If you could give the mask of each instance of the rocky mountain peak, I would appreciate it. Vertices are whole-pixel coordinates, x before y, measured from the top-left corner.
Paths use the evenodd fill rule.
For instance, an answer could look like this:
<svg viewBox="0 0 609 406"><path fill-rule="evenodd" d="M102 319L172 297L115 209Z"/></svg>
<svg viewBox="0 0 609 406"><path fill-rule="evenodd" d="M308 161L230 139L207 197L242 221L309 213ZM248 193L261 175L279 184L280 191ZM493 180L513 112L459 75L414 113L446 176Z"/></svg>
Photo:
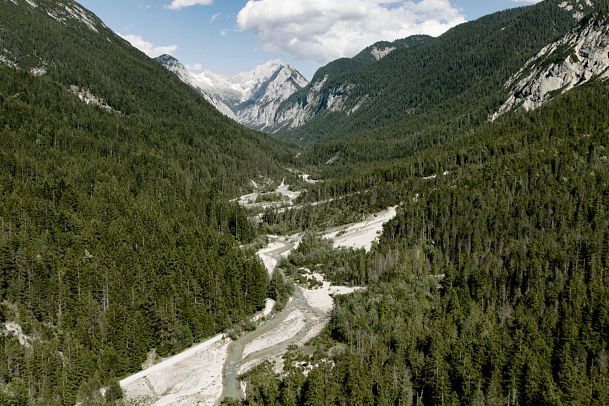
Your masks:
<svg viewBox="0 0 609 406"><path fill-rule="evenodd" d="M279 60L272 60L257 66L250 71L241 73L231 77L207 71L192 72L175 58L168 55L163 55L155 59L164 67L175 74L183 81L196 88L223 113L241 123L252 128L264 130L269 128L274 122L274 117L279 106L293 94L307 85L308 81L298 71Z"/></svg>

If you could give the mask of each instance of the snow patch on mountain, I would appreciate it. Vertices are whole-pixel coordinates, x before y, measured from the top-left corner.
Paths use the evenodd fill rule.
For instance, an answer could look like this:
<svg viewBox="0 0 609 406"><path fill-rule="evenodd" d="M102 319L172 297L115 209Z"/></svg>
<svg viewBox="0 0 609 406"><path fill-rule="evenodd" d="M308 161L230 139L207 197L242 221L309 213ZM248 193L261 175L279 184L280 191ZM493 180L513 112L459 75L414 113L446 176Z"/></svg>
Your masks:
<svg viewBox="0 0 609 406"><path fill-rule="evenodd" d="M373 47L371 51L372 56L378 61L382 59L398 48L394 47L387 47L383 48Z"/></svg>
<svg viewBox="0 0 609 406"><path fill-rule="evenodd" d="M540 51L538 55L528 61L522 69L508 80L505 86L511 91L511 95L495 114L490 117L492 121L512 110L522 107L528 111L538 108L550 100L554 95L564 93L593 79L609 79L609 27L604 20L593 19L584 26L569 33L558 41L547 46Z"/></svg>
<svg viewBox="0 0 609 406"><path fill-rule="evenodd" d="M252 99L263 87L267 88L276 93L275 96L282 96L283 91L278 83L269 83L269 81L279 78L285 80L290 78L294 78L294 83L301 87L306 85L307 81L298 73L288 66L283 64L280 60L273 60L264 64L257 66L251 71L238 74L232 77L217 74L207 71L203 71L193 75L201 84L204 89L227 98L235 104L242 104ZM282 71L286 72L283 76L278 74ZM269 98L274 95L268 94Z"/></svg>
<svg viewBox="0 0 609 406"><path fill-rule="evenodd" d="M272 60L256 67L251 71L238 74L232 77L215 73L207 70L203 70L189 69L189 71L202 89L223 99L235 105L243 103L252 97L256 91L276 73L283 65L280 60Z"/></svg>
<svg viewBox="0 0 609 406"><path fill-rule="evenodd" d="M241 100L243 95L239 85L232 82L230 77L223 75L214 73L210 71L200 71L193 69L187 69L188 71L197 82L199 87L205 91L215 94L220 98L234 100Z"/></svg>
<svg viewBox="0 0 609 406"><path fill-rule="evenodd" d="M233 88L240 90L241 98L240 102L245 102L252 97L257 90L266 82L274 76L278 70L282 69L284 65L280 60L271 60L264 64L257 66L251 71L238 74L228 81L232 82Z"/></svg>

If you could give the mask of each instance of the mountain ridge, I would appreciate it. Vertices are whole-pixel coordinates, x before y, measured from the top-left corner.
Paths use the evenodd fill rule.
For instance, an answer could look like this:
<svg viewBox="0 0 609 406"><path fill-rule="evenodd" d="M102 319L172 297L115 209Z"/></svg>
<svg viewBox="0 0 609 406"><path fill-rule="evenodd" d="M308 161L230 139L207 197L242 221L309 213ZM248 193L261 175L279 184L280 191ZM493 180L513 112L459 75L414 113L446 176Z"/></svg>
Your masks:
<svg viewBox="0 0 609 406"><path fill-rule="evenodd" d="M175 58L168 55L163 55L154 59L182 80L198 90L221 112L232 119L250 128L264 131L273 126L273 121L278 107L294 93L303 88L308 82L299 72L280 60L272 60L257 66L247 72L243 72L231 77L217 74L208 71L194 72L190 70Z"/></svg>
<svg viewBox="0 0 609 406"><path fill-rule="evenodd" d="M348 116L356 112L367 100L370 95L361 95L347 107L345 103L354 88L353 84L342 82L335 78L347 75L379 62L392 53L398 50L415 47L433 38L425 35L414 35L409 37L392 41L380 41L367 47L352 58L341 58L331 62L317 70L308 86L295 93L280 106L274 120L274 133L288 129L295 129L301 127L311 120L320 112L326 110L330 112L342 112ZM334 83L334 87L327 82ZM324 89L328 89L324 95Z"/></svg>
<svg viewBox="0 0 609 406"><path fill-rule="evenodd" d="M498 82L503 83L543 47L561 37L578 24L579 19L589 13L598 2L547 0L536 4L497 12L457 26L436 38L429 39L416 46L395 50L376 63L357 68L343 67L343 74L336 76L330 74L324 83L326 73L322 67L316 74L307 89L297 93L279 109L277 122L284 122L277 132L277 138L300 144L311 144L324 139L403 122L407 126L409 121L418 121L435 109L458 109L469 105L457 100L484 87L490 88L476 96L481 111L475 113L476 120L484 120L496 108L494 99L503 97L503 88L494 85ZM327 104L327 99L339 96L343 102L340 108Z"/></svg>
<svg viewBox="0 0 609 406"><path fill-rule="evenodd" d="M509 95L504 83L547 45L558 40L580 24L573 11L560 7L561 1L547 0L534 5L501 11L455 27L438 37L428 40L417 46L394 51L381 60L323 83L319 90L319 106L323 106L335 90L347 84L351 87L348 99L342 111L329 111L325 108L313 109L313 117L299 128L283 128L273 136L279 139L303 147L302 163L321 165L325 176L345 175L352 168L351 164L401 158L460 136L483 123L505 102ZM350 112L364 97L366 101L354 113ZM331 160L332 165L323 165Z"/></svg>
<svg viewBox="0 0 609 406"><path fill-rule="evenodd" d="M197 79L188 71L184 65L180 63L177 59L168 54L164 54L154 59L158 62L165 68L176 75L179 79L193 87L199 91L204 96L207 101L223 114L235 121L238 121L237 117L229 107L220 100L201 88Z"/></svg>

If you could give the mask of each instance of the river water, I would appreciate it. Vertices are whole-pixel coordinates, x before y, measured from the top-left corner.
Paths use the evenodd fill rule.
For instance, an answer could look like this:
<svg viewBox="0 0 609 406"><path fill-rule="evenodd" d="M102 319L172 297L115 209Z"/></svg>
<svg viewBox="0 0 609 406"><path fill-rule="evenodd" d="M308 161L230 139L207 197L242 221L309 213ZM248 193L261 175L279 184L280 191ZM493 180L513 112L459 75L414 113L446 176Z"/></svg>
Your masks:
<svg viewBox="0 0 609 406"><path fill-rule="evenodd" d="M297 286L291 299L283 310L264 322L254 331L245 334L229 345L228 354L223 373L223 396L227 398L241 399L242 395L239 375L243 366L249 369L264 361L272 361L281 365L281 358L288 350L291 345L303 345L311 331L319 330L327 323L328 315L324 312L310 306L304 296L301 288ZM269 340L272 345L244 355L244 351L249 344L258 341L262 343ZM296 325L296 329L289 327Z"/></svg>
<svg viewBox="0 0 609 406"><path fill-rule="evenodd" d="M358 288L334 286L323 280L323 275L311 274L310 276L322 282L322 286L310 290L297 285L292 297L283 310L261 320L255 330L244 334L233 341L220 334L154 366L122 380L121 384L127 400L139 400L138 404L159 406L200 404L209 406L220 403L223 398L242 399L243 395L239 376L265 361L270 361L277 372L281 372L283 365L283 356L291 346L301 346L319 334L327 324L333 303L333 294L350 294ZM381 213L360 223L345 226L339 229L347 247L369 248L370 241L375 239L384 222L394 215L395 211L386 216ZM289 236L269 236L269 244L257 253L271 276L279 263L298 247L302 237L301 233ZM288 193L287 187L283 182L278 191ZM297 193L290 192L290 206ZM337 234L330 237L337 238Z"/></svg>

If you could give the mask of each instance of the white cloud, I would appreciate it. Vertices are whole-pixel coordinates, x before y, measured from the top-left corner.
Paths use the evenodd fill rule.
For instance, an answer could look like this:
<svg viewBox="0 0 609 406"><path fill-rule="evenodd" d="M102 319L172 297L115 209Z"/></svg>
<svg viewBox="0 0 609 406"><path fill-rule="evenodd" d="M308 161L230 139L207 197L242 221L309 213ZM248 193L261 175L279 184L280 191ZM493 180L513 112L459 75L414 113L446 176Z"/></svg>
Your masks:
<svg viewBox="0 0 609 406"><path fill-rule="evenodd" d="M296 0L249 0L237 16L238 27L242 30L254 30L258 39L267 51L276 52L283 52L307 59L314 59L324 63L341 57L352 56L365 47L381 40L393 40L415 34L439 35L452 27L465 21L464 15L447 0Z"/></svg>
<svg viewBox="0 0 609 406"><path fill-rule="evenodd" d="M147 41L139 35L123 34L118 34L126 40L131 43L131 45L137 48L146 54L150 57L156 57L163 54L172 54L179 48L175 45L157 46Z"/></svg>
<svg viewBox="0 0 609 406"><path fill-rule="evenodd" d="M177 10L188 7L199 5L211 5L213 2L213 0L174 0L168 5L164 7L174 10Z"/></svg>

